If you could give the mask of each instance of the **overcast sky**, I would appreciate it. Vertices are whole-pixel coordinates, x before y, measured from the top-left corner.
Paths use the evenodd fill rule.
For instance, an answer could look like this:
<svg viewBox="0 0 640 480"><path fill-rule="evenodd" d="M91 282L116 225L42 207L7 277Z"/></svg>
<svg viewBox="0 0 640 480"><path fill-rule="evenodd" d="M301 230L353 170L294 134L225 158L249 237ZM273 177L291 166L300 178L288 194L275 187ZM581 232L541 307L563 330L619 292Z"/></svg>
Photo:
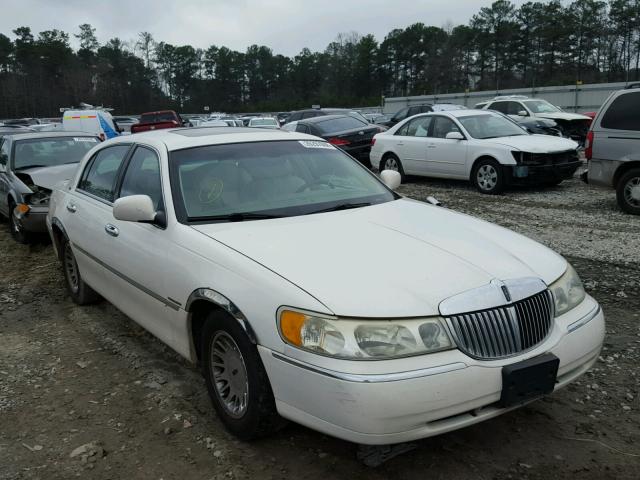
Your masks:
<svg viewBox="0 0 640 480"><path fill-rule="evenodd" d="M0 31L13 39L12 30L19 26L30 26L34 32L55 28L63 30L70 34L77 33L77 25L88 22L96 28L98 39L103 42L115 36L125 41L135 40L139 31L150 31L155 39L178 45L185 44L205 48L213 44L243 51L251 44L267 45L276 53L293 56L306 46L314 51L322 50L341 32L355 31L362 34L373 33L380 42L390 30L419 22L429 25L442 26L449 22L455 25L467 22L481 7L490 5L492 0L126 0L1 0ZM525 0L514 0L515 5L521 5ZM71 34L73 47L78 45Z"/></svg>

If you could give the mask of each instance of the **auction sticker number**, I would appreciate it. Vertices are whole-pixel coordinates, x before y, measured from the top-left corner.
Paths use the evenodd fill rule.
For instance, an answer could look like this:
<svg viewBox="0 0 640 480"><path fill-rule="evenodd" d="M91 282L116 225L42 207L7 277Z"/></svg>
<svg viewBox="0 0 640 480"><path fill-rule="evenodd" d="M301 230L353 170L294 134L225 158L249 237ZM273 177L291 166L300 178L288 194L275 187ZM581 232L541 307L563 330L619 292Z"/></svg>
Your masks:
<svg viewBox="0 0 640 480"><path fill-rule="evenodd" d="M325 142L319 141L299 141L300 144L306 148L313 148L330 149L334 149L334 147L330 144Z"/></svg>

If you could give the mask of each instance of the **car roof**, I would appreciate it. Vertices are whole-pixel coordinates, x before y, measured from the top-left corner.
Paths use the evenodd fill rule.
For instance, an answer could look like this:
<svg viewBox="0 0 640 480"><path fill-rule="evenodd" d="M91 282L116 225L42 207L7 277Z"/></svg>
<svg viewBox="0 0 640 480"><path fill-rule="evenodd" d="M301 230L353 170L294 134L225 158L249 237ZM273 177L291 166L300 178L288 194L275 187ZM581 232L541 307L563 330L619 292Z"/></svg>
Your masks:
<svg viewBox="0 0 640 480"><path fill-rule="evenodd" d="M162 143L170 151L202 146L235 143L244 143L266 141L297 140L318 140L317 137L297 132L243 127L228 127L204 126L186 128L166 129L137 133L133 135L117 137L107 141L111 144L120 143L129 143L138 141L142 143L148 142L153 144Z"/></svg>
<svg viewBox="0 0 640 480"><path fill-rule="evenodd" d="M31 132L19 133L11 135L10 136L13 141L28 139L60 138L69 137L91 137L98 138L97 135L90 133L78 131L62 131L64 132L56 131L33 131Z"/></svg>
<svg viewBox="0 0 640 480"><path fill-rule="evenodd" d="M343 115L334 114L332 115L325 115L314 117L303 119L298 122L301 123L319 123L327 121L334 119L345 118L351 118L351 119L355 118L349 115L341 114Z"/></svg>

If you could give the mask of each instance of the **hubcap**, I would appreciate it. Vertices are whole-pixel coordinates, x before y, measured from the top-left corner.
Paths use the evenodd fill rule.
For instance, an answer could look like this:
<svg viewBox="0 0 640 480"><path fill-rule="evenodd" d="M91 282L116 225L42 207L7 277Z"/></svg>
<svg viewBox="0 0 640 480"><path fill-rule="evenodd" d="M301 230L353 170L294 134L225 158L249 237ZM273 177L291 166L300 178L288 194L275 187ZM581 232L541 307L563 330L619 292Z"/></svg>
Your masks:
<svg viewBox="0 0 640 480"><path fill-rule="evenodd" d="M626 184L624 188L624 196L625 200L628 204L636 207L640 207L640 177L632 177Z"/></svg>
<svg viewBox="0 0 640 480"><path fill-rule="evenodd" d="M211 369L217 395L228 414L235 418L240 418L246 413L248 397L248 377L244 360L238 346L231 336L225 332L217 332L213 340L210 358Z"/></svg>
<svg viewBox="0 0 640 480"><path fill-rule="evenodd" d="M489 190L493 189L496 185L498 180L498 174L495 168L491 165L483 165L478 169L477 176L477 181L479 186L484 190Z"/></svg>
<svg viewBox="0 0 640 480"><path fill-rule="evenodd" d="M386 170L399 171L399 168L397 163L395 159L393 158L389 158L386 160L385 167Z"/></svg>
<svg viewBox="0 0 640 480"><path fill-rule="evenodd" d="M77 293L79 289L79 278L77 265L72 250L68 245L65 250L64 259L64 263L65 271L69 285L74 293Z"/></svg>

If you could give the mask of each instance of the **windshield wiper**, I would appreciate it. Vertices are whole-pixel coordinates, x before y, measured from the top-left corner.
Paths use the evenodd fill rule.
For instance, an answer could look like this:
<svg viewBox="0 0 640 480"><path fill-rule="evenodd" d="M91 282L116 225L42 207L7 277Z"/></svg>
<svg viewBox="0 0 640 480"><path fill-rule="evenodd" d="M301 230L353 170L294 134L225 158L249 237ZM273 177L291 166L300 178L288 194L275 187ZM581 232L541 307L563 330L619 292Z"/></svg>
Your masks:
<svg viewBox="0 0 640 480"><path fill-rule="evenodd" d="M360 203L345 203L341 204L331 207L323 209L317 210L307 213L308 215L311 214L338 211L370 206L372 204L369 202L362 202Z"/></svg>
<svg viewBox="0 0 640 480"><path fill-rule="evenodd" d="M189 217L188 220L197 222L204 221L220 221L239 222L247 220L256 220L267 219L282 218L282 215L265 214L252 212L237 212L229 214L211 216L199 217Z"/></svg>

